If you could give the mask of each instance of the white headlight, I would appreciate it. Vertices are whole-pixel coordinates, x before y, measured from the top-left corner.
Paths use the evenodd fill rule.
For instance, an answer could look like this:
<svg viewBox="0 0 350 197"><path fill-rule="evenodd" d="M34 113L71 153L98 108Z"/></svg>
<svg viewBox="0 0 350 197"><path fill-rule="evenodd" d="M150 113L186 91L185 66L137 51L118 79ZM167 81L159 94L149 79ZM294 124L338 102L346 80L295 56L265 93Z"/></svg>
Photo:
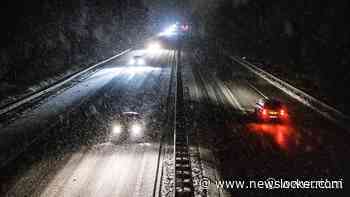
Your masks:
<svg viewBox="0 0 350 197"><path fill-rule="evenodd" d="M140 135L142 131L142 128L140 124L134 124L133 126L132 124L131 130L132 134L136 136Z"/></svg>
<svg viewBox="0 0 350 197"><path fill-rule="evenodd" d="M140 65L144 65L145 64L145 60L143 59L138 59L138 60L137 64Z"/></svg>
<svg viewBox="0 0 350 197"><path fill-rule="evenodd" d="M113 134L120 134L122 131L122 126L120 125L114 125L113 130Z"/></svg>
<svg viewBox="0 0 350 197"><path fill-rule="evenodd" d="M157 52L161 50L161 47L159 43L153 43L149 44L147 48L148 52Z"/></svg>
<svg viewBox="0 0 350 197"><path fill-rule="evenodd" d="M131 59L129 62L129 64L135 64L135 59Z"/></svg>

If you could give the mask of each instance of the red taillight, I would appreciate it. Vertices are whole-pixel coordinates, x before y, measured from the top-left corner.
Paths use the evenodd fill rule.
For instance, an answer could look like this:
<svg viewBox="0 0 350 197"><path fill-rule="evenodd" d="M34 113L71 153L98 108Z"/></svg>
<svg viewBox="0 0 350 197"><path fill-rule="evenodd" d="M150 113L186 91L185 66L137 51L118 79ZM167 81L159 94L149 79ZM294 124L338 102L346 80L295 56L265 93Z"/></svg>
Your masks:
<svg viewBox="0 0 350 197"><path fill-rule="evenodd" d="M263 109L262 114L262 115L266 116L264 115L267 115L267 110L265 109Z"/></svg>
<svg viewBox="0 0 350 197"><path fill-rule="evenodd" d="M285 110L281 109L283 110L280 110L280 115L283 116L285 115Z"/></svg>

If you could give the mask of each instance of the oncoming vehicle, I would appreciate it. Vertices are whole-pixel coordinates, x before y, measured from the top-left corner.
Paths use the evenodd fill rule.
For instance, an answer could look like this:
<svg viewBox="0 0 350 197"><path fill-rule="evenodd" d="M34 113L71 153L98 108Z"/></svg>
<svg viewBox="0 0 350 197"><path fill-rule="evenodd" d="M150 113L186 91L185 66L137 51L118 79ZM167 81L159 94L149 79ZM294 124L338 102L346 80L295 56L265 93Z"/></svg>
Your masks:
<svg viewBox="0 0 350 197"><path fill-rule="evenodd" d="M161 51L162 47L160 43L160 41L152 41L154 42L151 42L147 45L147 49L146 50L150 53L156 53Z"/></svg>
<svg viewBox="0 0 350 197"><path fill-rule="evenodd" d="M132 57L129 62L129 65L135 65L142 66L146 64L145 58L141 55L136 55Z"/></svg>
<svg viewBox="0 0 350 197"><path fill-rule="evenodd" d="M144 119L142 115L136 112L124 112L118 115L117 115L116 119L113 123L112 132L112 141L118 141L122 139L130 139L131 141L136 140L142 139L144 137L145 125Z"/></svg>
<svg viewBox="0 0 350 197"><path fill-rule="evenodd" d="M287 113L285 105L280 101L276 99L259 99L255 106L255 116L256 116L258 120L266 121L277 120L279 121L284 120L287 118Z"/></svg>

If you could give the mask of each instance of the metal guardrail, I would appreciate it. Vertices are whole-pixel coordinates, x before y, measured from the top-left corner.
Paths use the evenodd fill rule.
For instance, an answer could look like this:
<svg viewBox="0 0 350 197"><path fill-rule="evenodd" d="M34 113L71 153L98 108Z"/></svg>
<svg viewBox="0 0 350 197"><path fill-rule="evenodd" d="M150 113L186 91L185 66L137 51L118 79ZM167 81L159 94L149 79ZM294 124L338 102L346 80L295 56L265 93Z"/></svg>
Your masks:
<svg viewBox="0 0 350 197"><path fill-rule="evenodd" d="M114 56L100 62L83 70L73 74L61 80L60 80L52 85L43 89L33 93L23 98L21 98L4 106L0 106L0 116L5 114L18 108L23 105L40 97L62 86L76 78L108 62L125 54L131 51L131 49L128 49Z"/></svg>
<svg viewBox="0 0 350 197"><path fill-rule="evenodd" d="M349 131L349 125L350 117L346 115L342 112L327 104L321 101L299 89L269 73L265 71L253 64L249 62L238 57L233 56L229 56L232 60L238 63L247 69L281 90L293 98L304 104L320 114L326 118L337 124L343 128Z"/></svg>

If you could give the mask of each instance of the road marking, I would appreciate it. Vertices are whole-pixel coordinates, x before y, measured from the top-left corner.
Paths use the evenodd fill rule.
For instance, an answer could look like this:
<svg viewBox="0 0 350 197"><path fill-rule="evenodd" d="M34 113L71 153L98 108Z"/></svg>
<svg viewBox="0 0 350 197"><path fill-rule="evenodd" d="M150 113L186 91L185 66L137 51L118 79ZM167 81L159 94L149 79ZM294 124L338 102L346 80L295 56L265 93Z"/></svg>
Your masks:
<svg viewBox="0 0 350 197"><path fill-rule="evenodd" d="M269 98L265 95L258 89L250 83L251 82L246 81L248 85L249 86L253 89L259 94L266 99L267 99Z"/></svg>
<svg viewBox="0 0 350 197"><path fill-rule="evenodd" d="M329 120L335 123L339 126L350 132L348 123L350 118L349 116L345 114L331 106L321 101L299 89L269 73L260 68L245 60L242 60L233 56L229 56L231 59L258 76L279 89L285 93L298 101L303 104L317 112Z"/></svg>
<svg viewBox="0 0 350 197"><path fill-rule="evenodd" d="M225 84L223 84L224 88L225 88L227 93L229 94L231 98L239 109L245 114L246 114L246 111L245 110L240 103L239 103L237 98L236 97L231 91Z"/></svg>

